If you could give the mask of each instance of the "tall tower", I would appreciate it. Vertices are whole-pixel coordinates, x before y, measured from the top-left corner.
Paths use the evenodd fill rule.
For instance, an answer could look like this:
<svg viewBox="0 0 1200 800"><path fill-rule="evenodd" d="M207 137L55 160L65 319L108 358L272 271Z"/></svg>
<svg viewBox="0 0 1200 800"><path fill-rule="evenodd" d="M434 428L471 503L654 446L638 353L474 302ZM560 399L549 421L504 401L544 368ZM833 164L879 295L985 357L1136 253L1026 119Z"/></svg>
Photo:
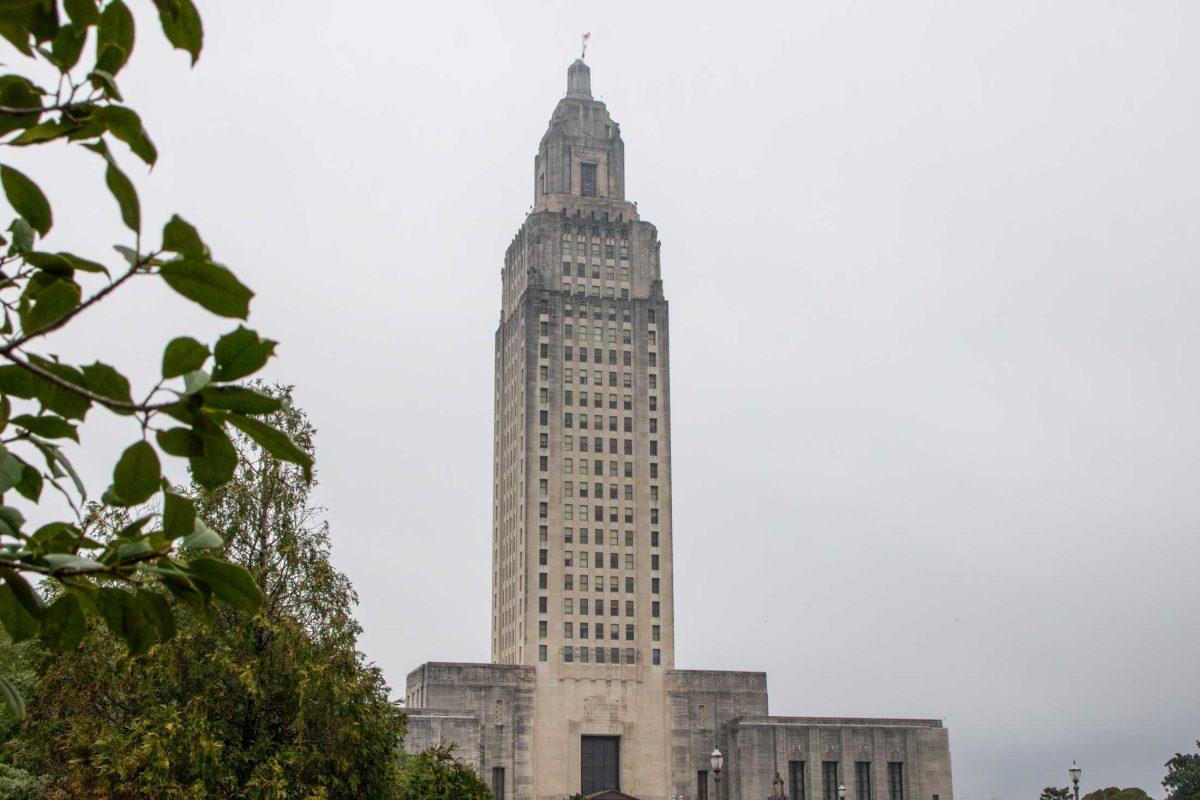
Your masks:
<svg viewBox="0 0 1200 800"><path fill-rule="evenodd" d="M674 667L668 306L663 294L657 231L625 197L624 143L604 104L591 96L589 67L579 59L569 66L567 94L557 103L534 160L534 207L507 250L502 276L502 309L495 341L495 397L492 660L537 668L537 735L566 737L573 723L577 742L587 714L602 706L605 725L630 741L645 737L644 751L662 757L662 783L667 779L663 675ZM562 754L565 764L578 763L578 750ZM536 752L553 747L549 739Z"/></svg>

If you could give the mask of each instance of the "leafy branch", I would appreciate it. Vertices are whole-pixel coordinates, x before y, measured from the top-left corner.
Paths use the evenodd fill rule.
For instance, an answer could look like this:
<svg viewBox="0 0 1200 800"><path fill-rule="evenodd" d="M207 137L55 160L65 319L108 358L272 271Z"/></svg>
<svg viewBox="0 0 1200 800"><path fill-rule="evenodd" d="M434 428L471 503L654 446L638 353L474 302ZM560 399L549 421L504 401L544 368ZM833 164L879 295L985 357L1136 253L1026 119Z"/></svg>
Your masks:
<svg viewBox="0 0 1200 800"><path fill-rule="evenodd" d="M188 336L173 338L163 349L160 379L135 401L130 380L110 363L74 364L35 349L140 276L160 279L168 290L220 317L245 321L253 292L214 257L196 229L176 214L163 225L159 246L144 247L145 229L138 192L113 152L118 141L149 168L159 153L135 110L125 105L117 80L132 53L136 39L134 17L123 0L62 0L62 13L57 0L6 0L0 7L0 32L28 61L48 65L60 75L52 92L16 71L0 75L0 147L37 148L63 144L83 147L103 160L105 182L130 242L113 245L126 262L113 279L104 257L90 257L44 248L55 221L51 201L31 176L0 162L0 186L15 215L0 242L0 306L0 622L15 642L36 637L52 650L75 648L87 629L89 615L101 619L135 656L174 636L173 601L205 612L216 600L250 614L258 613L264 598L249 571L210 553L224 548L223 538L200 520L193 499L173 492L162 471L163 458L185 459L195 483L211 491L233 480L238 458L229 433L236 430L274 457L300 466L306 479L311 475L312 457L263 417L283 408L281 399L238 383L259 371L274 354L276 343L239 324L210 346ZM81 426L94 406L132 421L137 436L114 464L111 484L91 506L86 488L63 450L68 441L82 447ZM203 27L192 0L153 0L166 39L197 61L203 44ZM88 521L109 510L122 513L159 496L162 512L138 517L101 543L88 536ZM47 484L66 499L73 517L27 530L22 504L52 515L42 498ZM14 715L24 714L23 700L2 675L0 689ZM46 595L29 583L26 574L46 581ZM80 68L86 50L95 60Z"/></svg>

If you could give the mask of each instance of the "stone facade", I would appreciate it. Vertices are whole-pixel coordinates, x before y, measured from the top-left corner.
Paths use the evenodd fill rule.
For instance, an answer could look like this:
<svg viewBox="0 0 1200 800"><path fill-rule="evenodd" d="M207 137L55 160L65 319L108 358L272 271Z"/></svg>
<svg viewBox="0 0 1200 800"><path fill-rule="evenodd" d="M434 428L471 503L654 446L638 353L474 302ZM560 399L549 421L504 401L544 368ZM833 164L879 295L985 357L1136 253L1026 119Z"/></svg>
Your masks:
<svg viewBox="0 0 1200 800"><path fill-rule="evenodd" d="M578 60L568 69L568 90L555 109L534 161L534 208L511 243L504 259L500 323L495 338L495 392L492 664L425 664L408 676L409 753L449 740L502 800L561 800L584 789L615 790L641 800L733 800L767 798L778 773L793 800L837 800L837 785L846 784L848 800L952 800L948 737L940 721L769 717L765 673L675 670L673 618L669 333L657 231L625 197L624 147L619 127L591 93L589 68ZM727 757L719 784L711 773L709 758L715 746Z"/></svg>

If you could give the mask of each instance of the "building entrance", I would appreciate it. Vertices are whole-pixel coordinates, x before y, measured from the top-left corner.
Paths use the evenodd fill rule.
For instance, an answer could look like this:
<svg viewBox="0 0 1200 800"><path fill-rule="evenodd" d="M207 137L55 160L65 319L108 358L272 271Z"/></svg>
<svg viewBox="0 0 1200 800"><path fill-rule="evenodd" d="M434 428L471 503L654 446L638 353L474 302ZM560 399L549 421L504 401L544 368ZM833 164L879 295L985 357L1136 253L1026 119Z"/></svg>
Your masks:
<svg viewBox="0 0 1200 800"><path fill-rule="evenodd" d="M581 790L584 795L589 795L606 790L619 790L619 737L607 736L584 736L581 740Z"/></svg>

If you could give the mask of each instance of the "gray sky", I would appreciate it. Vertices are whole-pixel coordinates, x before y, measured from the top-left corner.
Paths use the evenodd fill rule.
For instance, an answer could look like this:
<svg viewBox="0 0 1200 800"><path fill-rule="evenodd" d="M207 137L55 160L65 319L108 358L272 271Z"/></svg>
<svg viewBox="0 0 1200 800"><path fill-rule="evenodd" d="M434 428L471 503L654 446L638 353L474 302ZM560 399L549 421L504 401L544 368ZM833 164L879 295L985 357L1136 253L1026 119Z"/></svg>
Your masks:
<svg viewBox="0 0 1200 800"><path fill-rule="evenodd" d="M1200 219L1200 5L1186 2L958 2L642 3L388 3L204 2L209 41L197 70L167 51L144 13L140 48L121 85L165 154L151 177L134 168L150 220L176 210L197 224L218 255L258 290L251 323L283 343L269 377L293 383L319 429L320 500L329 507L338 562L361 593L362 645L397 690L420 661L488 659L492 337L498 316L502 257L531 200L532 158L584 31L592 31L593 88L623 127L629 196L661 231L666 294L671 301L678 665L768 670L773 714L924 715L947 720L960 799L1032 800L1078 759L1088 788L1137 785L1161 798L1162 762L1200 737L1198 530ZM56 342L72 358L119 345L133 374L150 376L170 335L228 330L147 281ZM60 248L106 248L120 225L94 159L78 155L96 174L86 191L38 159L18 158L55 201ZM134 432L97 421L91 427L109 449L87 465L96 482ZM133 330L149 333L155 347L125 343Z"/></svg>

